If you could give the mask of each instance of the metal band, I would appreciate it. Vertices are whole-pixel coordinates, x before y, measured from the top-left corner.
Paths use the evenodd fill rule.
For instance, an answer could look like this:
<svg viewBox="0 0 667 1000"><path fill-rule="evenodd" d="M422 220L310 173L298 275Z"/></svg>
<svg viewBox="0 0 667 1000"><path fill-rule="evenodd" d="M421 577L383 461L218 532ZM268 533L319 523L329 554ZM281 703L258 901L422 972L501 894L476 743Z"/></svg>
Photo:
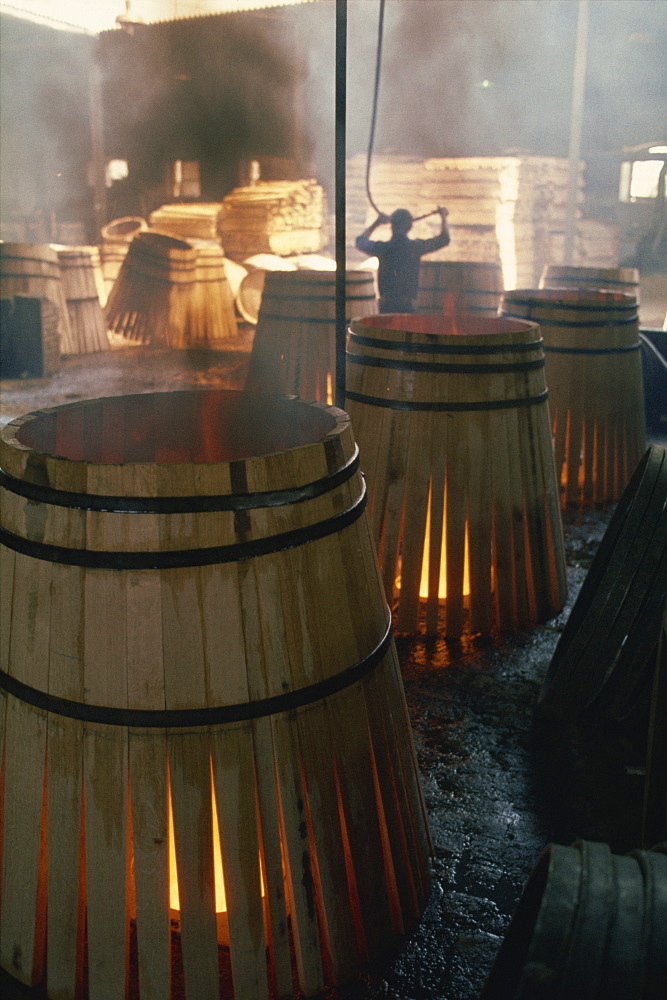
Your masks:
<svg viewBox="0 0 667 1000"><path fill-rule="evenodd" d="M430 373L479 374L489 374L494 373L501 374L534 371L545 367L544 357L533 361L499 364L464 365L394 360L370 356L356 355L347 352L347 358L350 363L378 368Z"/></svg>
<svg viewBox="0 0 667 1000"><path fill-rule="evenodd" d="M399 350L405 353L417 353L467 355L475 355L526 352L542 349L543 343L542 339L535 341L513 344L473 345L446 345L439 343L432 344L421 342L381 340L351 332L349 336L349 341L360 346L391 350ZM438 337L437 333L425 335Z"/></svg>
<svg viewBox="0 0 667 1000"><path fill-rule="evenodd" d="M594 354L619 354L636 351L640 349L640 341L633 344L618 347L602 348L577 348L549 346L545 344L544 351L551 353L574 354L596 355Z"/></svg>
<svg viewBox="0 0 667 1000"><path fill-rule="evenodd" d="M315 317L293 316L287 316L276 314L271 314L260 312L258 322L267 320L293 323L316 324L335 324L335 317Z"/></svg>
<svg viewBox="0 0 667 1000"><path fill-rule="evenodd" d="M435 412L468 412L502 410L541 404L548 399L548 391L546 390L537 396L514 399L473 403L469 402L431 402L399 401L371 396L350 391L345 392L348 399L377 406L399 410Z"/></svg>
<svg viewBox="0 0 667 1000"><path fill-rule="evenodd" d="M247 510L288 505L303 502L320 496L348 480L357 472L359 465L359 449L355 445L355 451L351 459L336 472L303 486L282 490L248 493L239 492L229 495L210 495L175 497L124 497L62 491L17 479L0 468L0 488L33 501L42 502L54 506L113 513L165 514L197 513Z"/></svg>
<svg viewBox="0 0 667 1000"><path fill-rule="evenodd" d="M526 316L503 310L501 314L503 317L521 319L539 323L545 326L577 329L584 328L600 328L627 325L638 322L638 315L636 311L629 317L586 322L584 321L568 321L551 319L550 317L544 317L532 316L532 307L530 307ZM563 307L559 304L558 308L568 308L566 303ZM636 305L632 307L636 309ZM625 307L617 307L623 309Z"/></svg>
<svg viewBox="0 0 667 1000"><path fill-rule="evenodd" d="M376 647L361 661L335 675L297 690L266 698L224 706L189 709L155 710L128 709L86 704L58 697L31 687L0 671L0 687L19 700L45 711L90 723L141 728L182 728L212 726L256 719L297 709L327 698L356 683L381 663L390 647L392 637L391 620L389 616L386 630Z"/></svg>
<svg viewBox="0 0 667 1000"><path fill-rule="evenodd" d="M153 570L192 567L240 561L286 550L331 535L354 523L364 512L367 500L365 483L362 479L362 491L359 498L348 509L325 520L306 527L256 539L207 548L169 551L106 551L73 549L30 540L14 534L0 527L0 543L22 554L45 561L88 568L122 570ZM237 533L242 534L247 528L247 515L241 511L238 515Z"/></svg>

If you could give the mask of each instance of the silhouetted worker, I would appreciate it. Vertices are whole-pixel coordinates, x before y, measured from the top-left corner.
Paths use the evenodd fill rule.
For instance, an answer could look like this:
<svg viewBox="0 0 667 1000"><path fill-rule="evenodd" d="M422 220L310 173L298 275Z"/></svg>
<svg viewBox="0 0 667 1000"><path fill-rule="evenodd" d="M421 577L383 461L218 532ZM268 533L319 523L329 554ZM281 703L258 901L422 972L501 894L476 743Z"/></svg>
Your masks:
<svg viewBox="0 0 667 1000"><path fill-rule="evenodd" d="M379 309L380 313L411 313L415 311L415 302L418 292L419 266L421 257L449 244L450 238L446 221L448 213L445 208L438 208L442 222L441 234L427 239L412 239L408 237L413 221L411 213L405 209L396 209L390 217L380 212L377 218L356 240L356 248L370 256L377 256L379 261L378 274L378 287L380 296ZM390 222L392 229L392 238L386 241L375 241L368 238L377 226Z"/></svg>

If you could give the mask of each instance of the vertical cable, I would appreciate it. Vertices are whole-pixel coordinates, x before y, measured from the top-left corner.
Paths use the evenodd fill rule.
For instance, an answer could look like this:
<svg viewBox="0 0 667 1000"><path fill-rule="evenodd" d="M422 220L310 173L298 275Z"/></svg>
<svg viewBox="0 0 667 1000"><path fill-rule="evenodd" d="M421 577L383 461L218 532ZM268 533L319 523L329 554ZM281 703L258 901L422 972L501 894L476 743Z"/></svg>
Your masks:
<svg viewBox="0 0 667 1000"><path fill-rule="evenodd" d="M335 255L336 259L335 312L336 319L335 330L336 352L335 392L334 401L336 406L344 409L345 401L346 296L346 231L345 222L346 192L345 179L346 157L346 83L347 61L346 41L347 29L347 0L336 0L335 88Z"/></svg>
<svg viewBox="0 0 667 1000"><path fill-rule="evenodd" d="M565 226L564 257L563 262L567 266L573 263L575 244L577 199L585 82L587 54L589 15L589 0L579 0L571 111L567 204Z"/></svg>

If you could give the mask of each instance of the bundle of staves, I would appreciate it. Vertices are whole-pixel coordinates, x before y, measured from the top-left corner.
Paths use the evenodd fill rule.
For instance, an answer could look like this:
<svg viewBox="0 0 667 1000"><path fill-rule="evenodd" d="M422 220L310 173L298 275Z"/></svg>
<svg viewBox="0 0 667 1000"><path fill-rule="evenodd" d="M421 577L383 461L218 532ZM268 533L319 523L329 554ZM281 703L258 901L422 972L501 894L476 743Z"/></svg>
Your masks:
<svg viewBox="0 0 667 1000"><path fill-rule="evenodd" d="M176 203L163 205L150 214L149 221L151 228L167 232L177 237L184 239L217 240L219 219L221 211L221 202L213 203Z"/></svg>
<svg viewBox="0 0 667 1000"><path fill-rule="evenodd" d="M235 189L223 199L222 210L218 223L218 233L229 258L241 261L255 253L269 253L281 255L316 252L326 244L326 201L323 189L314 179L293 181L269 181Z"/></svg>

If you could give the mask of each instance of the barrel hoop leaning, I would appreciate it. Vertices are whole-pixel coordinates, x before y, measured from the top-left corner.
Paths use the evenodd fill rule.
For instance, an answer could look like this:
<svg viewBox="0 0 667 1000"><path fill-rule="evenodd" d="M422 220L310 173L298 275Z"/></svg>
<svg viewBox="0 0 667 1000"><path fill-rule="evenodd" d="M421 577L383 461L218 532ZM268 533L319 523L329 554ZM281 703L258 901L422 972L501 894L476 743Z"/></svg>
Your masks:
<svg viewBox="0 0 667 1000"><path fill-rule="evenodd" d="M349 342L360 345L380 349L399 350L406 353L455 354L472 355L527 352L534 350L543 349L543 342L541 338L535 341L514 344L470 345L445 345L437 343L386 340L370 338L351 332L349 336Z"/></svg>
<svg viewBox="0 0 667 1000"><path fill-rule="evenodd" d="M173 514L236 511L280 506L303 502L318 497L349 480L359 468L359 449L355 445L355 452L347 463L335 472L303 486L280 490L256 492L241 492L230 495L210 495L159 497L130 497L110 496L62 491L17 479L0 468L0 487L4 487L7 491L34 501L47 503L51 505L99 512L153 514Z"/></svg>
<svg viewBox="0 0 667 1000"><path fill-rule="evenodd" d="M471 365L392 360L374 356L356 355L346 352L349 363L379 368L420 372L470 374L503 374L534 371L545 367L544 358L526 362L510 363L505 364Z"/></svg>
<svg viewBox="0 0 667 1000"><path fill-rule="evenodd" d="M22 554L45 561L88 568L127 570L184 568L245 560L290 549L338 532L355 522L364 512L367 502L366 482L362 480L362 491L358 499L347 509L327 519L305 527L260 538L224 545L198 549L155 551L119 551L85 550L63 547L26 539L0 527L0 543ZM245 526L244 512L240 510L238 530L241 534Z"/></svg>
<svg viewBox="0 0 667 1000"><path fill-rule="evenodd" d="M399 410L430 412L467 412L501 410L538 405L548 400L548 389L536 396L494 401L473 402L430 402L400 401L371 396L346 390L346 398L359 402L392 409Z"/></svg>
<svg viewBox="0 0 667 1000"><path fill-rule="evenodd" d="M27 685L0 670L0 687L19 700L41 710L91 723L142 728L183 728L226 724L251 720L294 710L314 703L339 692L359 681L381 663L389 649L392 639L391 617L387 608L387 625L383 636L371 652L355 664L322 680L295 690L265 698L229 705L190 709L167 709L161 710L127 709L87 704L55 696Z"/></svg>

